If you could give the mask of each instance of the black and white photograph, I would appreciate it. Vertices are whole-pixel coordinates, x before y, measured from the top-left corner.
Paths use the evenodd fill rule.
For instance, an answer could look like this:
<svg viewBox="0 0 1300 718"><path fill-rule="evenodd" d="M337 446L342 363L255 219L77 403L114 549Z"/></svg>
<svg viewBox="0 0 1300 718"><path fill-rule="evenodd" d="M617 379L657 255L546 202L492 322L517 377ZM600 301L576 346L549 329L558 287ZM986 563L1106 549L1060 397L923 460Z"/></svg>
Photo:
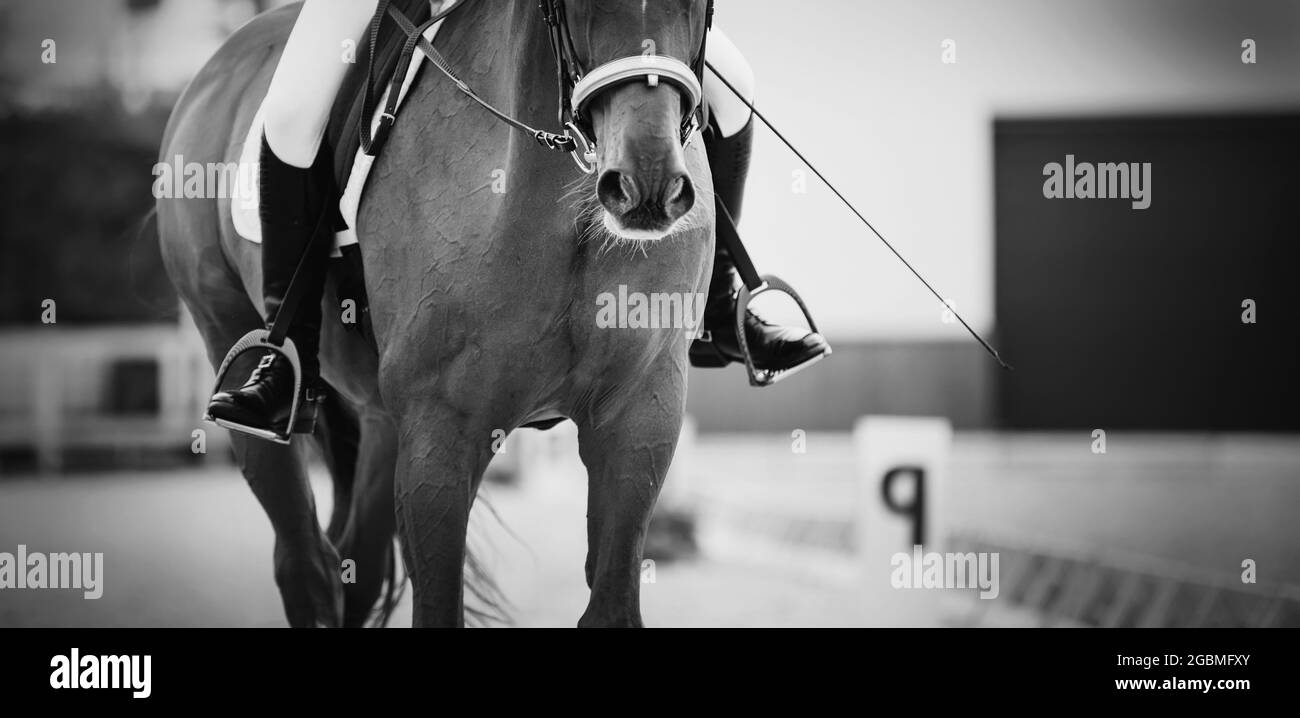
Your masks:
<svg viewBox="0 0 1300 718"><path fill-rule="evenodd" d="M45 692L95 688L149 700L148 663L116 655L106 638L136 631L300 627L576 627L902 629L938 642L983 628L981 645L1073 627L1098 645L1134 629L1177 629L1180 640L1300 626L1300 68L1300 3L1295 0L116 0L0 0L0 637L64 629L59 656L37 655ZM1201 652L1099 650L1100 691L1249 691L1256 660L1206 645Z"/></svg>

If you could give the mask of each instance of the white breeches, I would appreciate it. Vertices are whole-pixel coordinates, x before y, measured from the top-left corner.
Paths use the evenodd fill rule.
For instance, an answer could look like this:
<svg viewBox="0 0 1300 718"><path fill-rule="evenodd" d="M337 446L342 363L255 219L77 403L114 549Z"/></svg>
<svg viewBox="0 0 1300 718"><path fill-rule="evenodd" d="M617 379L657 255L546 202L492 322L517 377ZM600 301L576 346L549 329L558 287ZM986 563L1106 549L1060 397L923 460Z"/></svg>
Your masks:
<svg viewBox="0 0 1300 718"><path fill-rule="evenodd" d="M348 60L358 61L358 49L377 6L377 0L306 0L276 68L264 105L266 140L281 161L300 168L309 167L317 154L334 100L351 65ZM752 102L754 83L753 71L734 44L715 26L707 42L707 59ZM704 86L711 110L724 136L730 136L741 130L750 119L750 110L710 72L706 70Z"/></svg>
<svg viewBox="0 0 1300 718"><path fill-rule="evenodd" d="M755 80L752 68L738 49L715 23L707 42L706 49L707 60L753 105L755 95ZM724 137L730 137L744 128L751 118L752 111L707 68L704 74L704 92L711 113Z"/></svg>
<svg viewBox="0 0 1300 718"><path fill-rule="evenodd" d="M357 59L358 49L377 6L377 0L306 0L281 56L264 102L266 140L278 158L291 165L302 168L309 167L315 158L328 121L333 102L351 65L346 60Z"/></svg>

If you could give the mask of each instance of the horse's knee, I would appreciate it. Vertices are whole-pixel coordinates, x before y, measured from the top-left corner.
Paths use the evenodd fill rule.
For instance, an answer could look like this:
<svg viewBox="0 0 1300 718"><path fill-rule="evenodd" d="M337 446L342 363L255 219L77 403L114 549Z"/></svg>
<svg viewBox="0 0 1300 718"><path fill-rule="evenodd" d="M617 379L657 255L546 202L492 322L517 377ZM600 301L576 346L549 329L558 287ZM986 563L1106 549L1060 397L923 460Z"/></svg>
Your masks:
<svg viewBox="0 0 1300 718"><path fill-rule="evenodd" d="M437 411L438 407L430 387L426 385L428 373L418 360L424 353L403 344L390 347L383 351L378 367L377 384L380 398L386 411L399 426L410 426L409 419L414 415Z"/></svg>

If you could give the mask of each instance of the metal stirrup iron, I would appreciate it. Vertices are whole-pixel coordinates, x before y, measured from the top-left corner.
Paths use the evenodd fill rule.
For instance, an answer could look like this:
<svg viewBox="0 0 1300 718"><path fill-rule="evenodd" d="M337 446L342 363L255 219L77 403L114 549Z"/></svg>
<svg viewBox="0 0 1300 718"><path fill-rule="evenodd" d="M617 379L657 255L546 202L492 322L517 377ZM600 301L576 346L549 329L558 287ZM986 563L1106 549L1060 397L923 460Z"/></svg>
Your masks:
<svg viewBox="0 0 1300 718"><path fill-rule="evenodd" d="M220 426L285 445L289 444L296 424L303 396L303 380L300 356L294 343L286 336L293 318L304 297L306 283L303 278L309 258L319 242L333 234L329 231L330 205L326 202L314 226L311 236L297 265L270 328L253 330L244 335L228 352L217 372L212 395L222 392L227 375L239 357L250 351L271 352L281 355L289 364L294 376L292 402L284 433L249 426L214 417L206 410L203 418Z"/></svg>
<svg viewBox="0 0 1300 718"><path fill-rule="evenodd" d="M715 223L718 239L729 251L737 271L743 283L736 300L735 325L739 347L744 358L750 385L758 387L770 386L811 366L833 353L828 344L826 350L794 366L780 370L766 370L755 367L745 333L745 319L750 301L761 294L773 291L785 294L792 298L804 316L811 332L820 333L812 316L805 303L793 287L775 275L759 275L746 249L740 240L733 218L721 199L715 195Z"/></svg>

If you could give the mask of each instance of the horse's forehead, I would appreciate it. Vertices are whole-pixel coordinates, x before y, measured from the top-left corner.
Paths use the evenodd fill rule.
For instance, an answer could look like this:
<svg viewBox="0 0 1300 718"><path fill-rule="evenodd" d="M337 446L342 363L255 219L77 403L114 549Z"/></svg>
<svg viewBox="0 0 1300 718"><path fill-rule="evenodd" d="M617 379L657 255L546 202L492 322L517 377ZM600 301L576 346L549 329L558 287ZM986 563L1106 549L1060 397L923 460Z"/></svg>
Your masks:
<svg viewBox="0 0 1300 718"><path fill-rule="evenodd" d="M690 10L697 0L585 0L585 4L604 14L649 19L665 19L680 18ZM583 4L583 0L575 0L579 4Z"/></svg>
<svg viewBox="0 0 1300 718"><path fill-rule="evenodd" d="M644 40L656 42L656 53L677 55L692 47L697 15L702 17L703 11L695 12L695 5L703 6L703 0L571 0L571 12L583 27L574 29L575 41L591 43L588 50L597 54L608 53L622 54L645 51Z"/></svg>
<svg viewBox="0 0 1300 718"><path fill-rule="evenodd" d="M694 15L694 6L698 4L702 6L703 0L571 0L569 15L583 21L590 29L603 30L624 29L633 33L650 32L677 31L689 29Z"/></svg>

